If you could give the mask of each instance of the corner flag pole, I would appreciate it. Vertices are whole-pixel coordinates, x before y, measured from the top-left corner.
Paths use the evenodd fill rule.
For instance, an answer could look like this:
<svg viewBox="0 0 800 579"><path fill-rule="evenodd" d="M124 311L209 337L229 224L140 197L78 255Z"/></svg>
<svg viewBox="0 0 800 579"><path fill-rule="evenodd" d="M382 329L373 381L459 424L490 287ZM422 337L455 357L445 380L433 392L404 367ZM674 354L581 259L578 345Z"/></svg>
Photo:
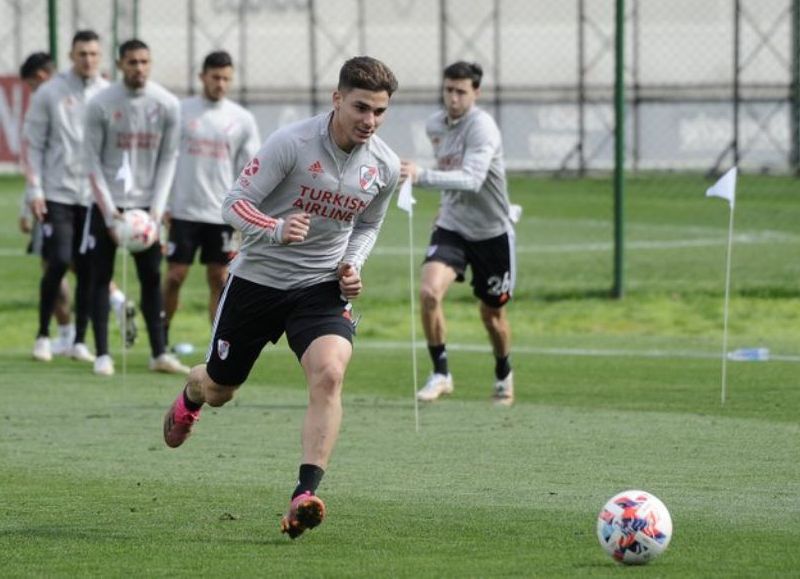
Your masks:
<svg viewBox="0 0 800 579"><path fill-rule="evenodd" d="M721 404L726 403L727 389L727 369L728 327L732 249L734 218L735 195L737 168L735 166L727 172L711 187L706 192L706 197L719 197L725 199L729 202L730 213L726 262L725 287L723 318L722 361L721 380Z"/></svg>
<svg viewBox="0 0 800 579"><path fill-rule="evenodd" d="M726 264L725 291L723 321L722 361L721 394L721 404L726 403L727 387L727 364L728 358L727 354L729 306L730 288L732 247L734 219L734 207L732 202L730 208L729 227L728 238Z"/></svg>
<svg viewBox="0 0 800 579"><path fill-rule="evenodd" d="M127 195L133 187L133 176L127 151L123 151L123 156L122 163L116 175L116 181L123 181L123 211L127 208ZM122 314L122 328L121 337L122 359L122 376L123 386L125 385L127 370L127 352L125 334L125 329L127 326L127 309L123 303ZM123 293L128 296L128 261L129 259L127 235L123 234L121 241L123 259L122 270L122 281ZM125 219L123 212L123 221Z"/></svg>
<svg viewBox="0 0 800 579"><path fill-rule="evenodd" d="M418 434L420 430L419 407L419 403L416 394L418 389L417 374L416 320L415 305L415 286L413 240L413 206L416 201L413 197L412 192L412 187L410 179L406 179L403 183L398 194L397 206L408 213L409 235L409 281L410 303L410 324L413 392L415 423L415 430Z"/></svg>

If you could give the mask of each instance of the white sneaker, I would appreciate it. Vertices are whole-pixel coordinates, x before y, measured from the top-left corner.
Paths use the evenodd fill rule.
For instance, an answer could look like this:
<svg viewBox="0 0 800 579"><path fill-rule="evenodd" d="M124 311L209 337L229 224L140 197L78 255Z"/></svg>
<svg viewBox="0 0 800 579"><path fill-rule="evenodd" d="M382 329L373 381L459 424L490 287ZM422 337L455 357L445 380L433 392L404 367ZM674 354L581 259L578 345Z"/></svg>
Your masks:
<svg viewBox="0 0 800 579"><path fill-rule="evenodd" d="M494 385L492 398L496 406L512 406L514 399L513 372L510 372L506 378L502 380L497 380Z"/></svg>
<svg viewBox="0 0 800 579"><path fill-rule="evenodd" d="M74 360L86 362L94 362L96 358L89 350L85 343L77 343L73 345L70 356Z"/></svg>
<svg viewBox="0 0 800 579"><path fill-rule="evenodd" d="M115 372L114 368L114 364L112 358L107 354L97 357L94 361L94 366L93 370L95 374L100 375L108 376L112 376Z"/></svg>
<svg viewBox="0 0 800 579"><path fill-rule="evenodd" d="M429 402L435 400L444 394L448 395L452 393L454 389L452 375L448 373L447 375L433 373L428 378L424 387L417 392L417 400Z"/></svg>
<svg viewBox="0 0 800 579"><path fill-rule="evenodd" d="M41 361L48 362L52 360L51 343L49 337L40 337L35 340L35 342L32 354L34 359Z"/></svg>
<svg viewBox="0 0 800 579"><path fill-rule="evenodd" d="M187 366L182 364L174 355L167 353L163 353L156 358L151 358L149 365L149 369L152 371L177 374L188 374L191 369Z"/></svg>

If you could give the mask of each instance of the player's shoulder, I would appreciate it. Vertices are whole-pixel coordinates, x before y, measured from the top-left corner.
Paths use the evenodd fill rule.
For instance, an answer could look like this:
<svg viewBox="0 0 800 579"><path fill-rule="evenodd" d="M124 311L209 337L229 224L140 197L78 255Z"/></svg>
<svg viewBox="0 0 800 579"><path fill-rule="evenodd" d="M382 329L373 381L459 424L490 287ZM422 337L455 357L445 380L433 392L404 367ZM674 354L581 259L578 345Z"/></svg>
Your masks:
<svg viewBox="0 0 800 579"><path fill-rule="evenodd" d="M249 122L251 121L255 124L255 117L248 109L239 103L227 98L222 103L230 115L236 116Z"/></svg>
<svg viewBox="0 0 800 579"><path fill-rule="evenodd" d="M160 84L154 81L148 81L145 90L147 95L170 107L180 108L180 102L177 96Z"/></svg>
<svg viewBox="0 0 800 579"><path fill-rule="evenodd" d="M120 82L109 83L109 84L101 89L89 100L88 105L91 107L102 107L108 103L116 103L124 97L125 92Z"/></svg>
<svg viewBox="0 0 800 579"><path fill-rule="evenodd" d="M400 162L400 158L395 152L382 138L377 135L371 135L369 143L369 147L370 151L377 159L388 167L399 170Z"/></svg>
<svg viewBox="0 0 800 579"><path fill-rule="evenodd" d="M441 109L429 115L426 120L426 129L430 131L431 130L442 130L446 128L447 116L445 110Z"/></svg>

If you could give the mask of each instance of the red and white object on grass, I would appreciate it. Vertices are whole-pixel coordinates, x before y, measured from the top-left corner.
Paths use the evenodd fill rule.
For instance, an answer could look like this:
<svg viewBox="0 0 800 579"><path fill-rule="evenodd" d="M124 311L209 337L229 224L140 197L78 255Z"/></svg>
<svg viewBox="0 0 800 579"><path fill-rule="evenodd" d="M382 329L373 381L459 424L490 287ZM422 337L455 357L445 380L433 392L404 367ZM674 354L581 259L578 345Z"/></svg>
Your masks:
<svg viewBox="0 0 800 579"><path fill-rule="evenodd" d="M597 537L603 549L618 562L630 565L639 565L647 563L661 554L668 548L672 535L672 522L670 514L664 503L650 493L640 490L630 490L619 493L610 499L599 513L597 521Z"/></svg>

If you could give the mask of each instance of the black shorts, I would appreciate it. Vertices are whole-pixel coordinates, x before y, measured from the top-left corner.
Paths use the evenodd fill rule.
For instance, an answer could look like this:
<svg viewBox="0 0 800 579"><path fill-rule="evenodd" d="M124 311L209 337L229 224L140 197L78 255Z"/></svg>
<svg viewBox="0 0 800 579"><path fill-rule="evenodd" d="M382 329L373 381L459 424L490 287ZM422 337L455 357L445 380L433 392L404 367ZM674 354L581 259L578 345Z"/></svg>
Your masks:
<svg viewBox="0 0 800 579"><path fill-rule="evenodd" d="M212 263L216 264L227 265L236 253L236 249L233 239L234 228L225 224L213 224L174 219L170 223L169 238L167 249L167 259L168 263L192 264L198 248L200 248L200 263L205 264Z"/></svg>
<svg viewBox="0 0 800 579"><path fill-rule="evenodd" d="M324 335L338 335L352 342L354 331L350 304L340 297L339 281L327 282L300 289L281 290L265 286L231 275L224 288L217 311L206 360L208 376L219 385L238 386L245 381L261 351L268 341L274 343L285 333L290 346L299 360L313 340Z"/></svg>
<svg viewBox="0 0 800 579"><path fill-rule="evenodd" d="M497 237L478 241L470 241L452 231L437 227L433 231L424 262L441 262L451 267L457 273L457 281L463 282L468 264L472 271L472 280L473 294L488 306L501 307L511 299L513 291L516 273L514 247L514 234L512 230Z"/></svg>

